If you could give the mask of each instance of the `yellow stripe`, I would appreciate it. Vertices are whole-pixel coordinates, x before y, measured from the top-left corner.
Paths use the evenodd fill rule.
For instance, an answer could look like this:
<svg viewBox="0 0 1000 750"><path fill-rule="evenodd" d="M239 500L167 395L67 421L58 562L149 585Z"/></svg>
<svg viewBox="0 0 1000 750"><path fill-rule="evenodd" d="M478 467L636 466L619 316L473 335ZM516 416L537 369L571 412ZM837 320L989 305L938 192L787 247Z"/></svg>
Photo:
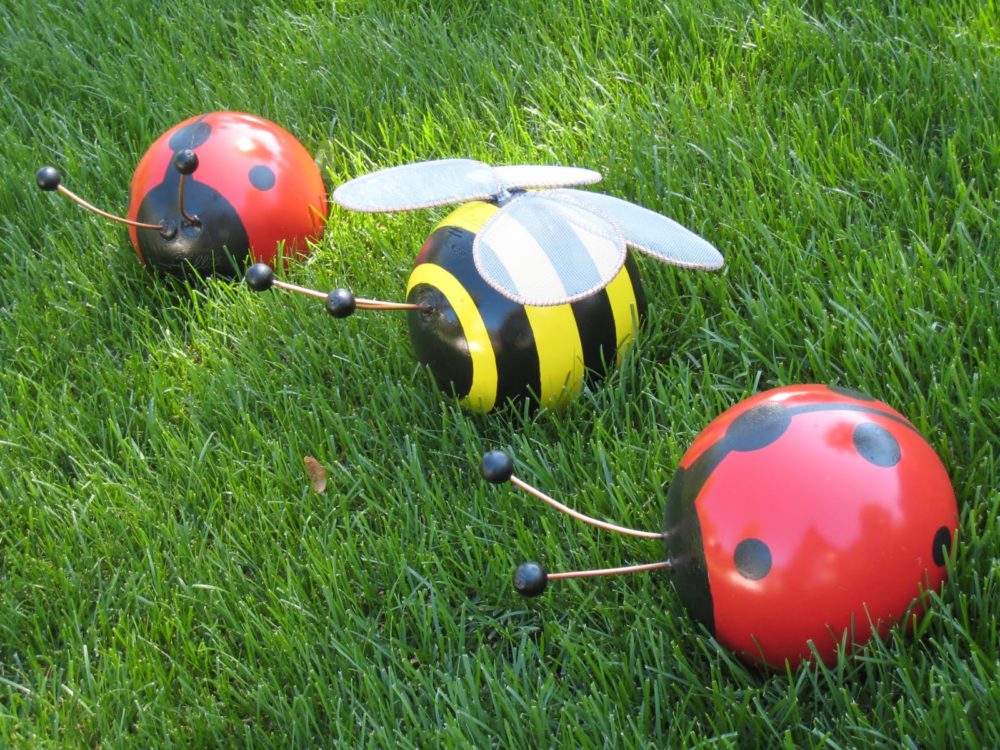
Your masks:
<svg viewBox="0 0 1000 750"><path fill-rule="evenodd" d="M579 332L571 306L567 304L541 307L528 306L524 308L534 335L539 362L541 392L539 396L541 406L555 406L561 404L580 391L585 371L583 350Z"/></svg>
<svg viewBox="0 0 1000 750"><path fill-rule="evenodd" d="M432 233L445 226L456 226L476 234L486 222L498 209L496 205L478 201L473 201L460 206L445 217L434 229Z"/></svg>
<svg viewBox="0 0 1000 750"><path fill-rule="evenodd" d="M638 323L638 312L635 294L627 269L623 267L616 277L607 285L606 290L612 310L615 323L617 342L617 362L620 366L623 355L634 336Z"/></svg>
<svg viewBox="0 0 1000 750"><path fill-rule="evenodd" d="M485 413L492 409L496 400L498 377L496 359L485 324L472 298L458 280L444 268L431 263L423 263L416 266L410 276L407 287L407 296L416 285L423 283L437 288L447 299L455 311L464 332L472 362L472 382L468 395L460 401L461 405L473 411Z"/></svg>

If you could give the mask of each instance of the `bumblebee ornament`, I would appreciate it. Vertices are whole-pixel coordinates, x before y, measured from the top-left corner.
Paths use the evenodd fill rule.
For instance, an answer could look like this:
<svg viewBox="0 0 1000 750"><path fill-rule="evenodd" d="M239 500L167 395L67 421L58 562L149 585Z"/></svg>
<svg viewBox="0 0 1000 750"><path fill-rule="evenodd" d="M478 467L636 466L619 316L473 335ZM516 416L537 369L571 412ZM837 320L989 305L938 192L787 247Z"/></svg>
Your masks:
<svg viewBox="0 0 1000 750"><path fill-rule="evenodd" d="M779 668L787 662L794 666L816 653L825 663L833 662L843 639L850 649L919 613L923 594L941 587L959 521L954 491L940 459L912 424L888 405L852 391L817 385L797 385L763 392L725 411L700 434L683 457L668 490L663 533L631 530L581 515L514 477L512 460L502 452L487 453L480 468L485 479L495 483L507 481L583 521L617 532L664 540L665 561L619 569L549 573L538 563L525 563L514 573L515 588L525 596L539 596L551 580L666 567L685 609L721 643L749 663Z"/></svg>
<svg viewBox="0 0 1000 750"><path fill-rule="evenodd" d="M126 219L99 210L62 186L60 173L52 167L43 167L36 175L37 184L45 191L57 190L95 213L128 225L130 238L142 265L176 276L217 274L230 277L239 276L251 261L273 264L280 245L286 256L306 255L309 241L317 239L324 229L327 211L326 192L319 170L309 153L290 133L274 123L252 115L235 112L214 112L186 119L159 137L142 157L133 176Z"/></svg>
<svg viewBox="0 0 1000 750"><path fill-rule="evenodd" d="M589 169L560 166L491 166L463 158L402 165L365 175L342 185L333 192L333 201L352 211L391 212L461 204L434 228L417 257L406 288L406 303L360 303L408 310L410 338L417 358L429 367L441 389L453 393L472 411L487 412L507 400L525 399L539 406L558 406L579 391L587 378L596 380L616 365L648 309L631 247L664 262L689 268L718 269L724 259L711 244L668 218L621 199L568 187L596 183L602 175ZM263 290L276 283L267 269L257 269L247 278L252 288ZM329 310L348 315L355 308L346 302ZM351 293L338 289L336 294L345 301ZM325 298L322 293L281 285Z"/></svg>

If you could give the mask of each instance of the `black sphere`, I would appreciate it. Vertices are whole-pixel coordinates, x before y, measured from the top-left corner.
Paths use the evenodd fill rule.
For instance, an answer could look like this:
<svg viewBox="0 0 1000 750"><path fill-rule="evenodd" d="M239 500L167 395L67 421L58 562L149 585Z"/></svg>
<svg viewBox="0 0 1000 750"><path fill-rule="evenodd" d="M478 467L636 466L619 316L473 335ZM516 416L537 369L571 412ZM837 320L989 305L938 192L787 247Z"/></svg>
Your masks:
<svg viewBox="0 0 1000 750"><path fill-rule="evenodd" d="M61 173L52 166L44 166L37 171L36 176L37 185L44 191L49 191L56 190L61 182Z"/></svg>
<svg viewBox="0 0 1000 750"><path fill-rule="evenodd" d="M519 594L525 597L535 597L540 595L546 590L548 579L547 572L539 563L533 562L520 564L514 573L514 587Z"/></svg>
<svg viewBox="0 0 1000 750"><path fill-rule="evenodd" d="M356 307L355 297L348 289L334 289L327 295L325 304L328 313L336 318L345 318L351 315L355 311Z"/></svg>
<svg viewBox="0 0 1000 750"><path fill-rule="evenodd" d="M513 462L510 456L503 451L497 450L486 453L483 457L480 468L481 474L488 482L496 484L502 483L508 481L513 473Z"/></svg>
<svg viewBox="0 0 1000 750"><path fill-rule="evenodd" d="M181 175L189 175L195 171L199 164L199 159L193 150L189 149L185 149L178 152L175 156L173 162L175 168Z"/></svg>
<svg viewBox="0 0 1000 750"><path fill-rule="evenodd" d="M246 276L246 282L250 289L259 292L270 289L274 281L274 273L271 267L263 263L257 263L252 265L247 269Z"/></svg>

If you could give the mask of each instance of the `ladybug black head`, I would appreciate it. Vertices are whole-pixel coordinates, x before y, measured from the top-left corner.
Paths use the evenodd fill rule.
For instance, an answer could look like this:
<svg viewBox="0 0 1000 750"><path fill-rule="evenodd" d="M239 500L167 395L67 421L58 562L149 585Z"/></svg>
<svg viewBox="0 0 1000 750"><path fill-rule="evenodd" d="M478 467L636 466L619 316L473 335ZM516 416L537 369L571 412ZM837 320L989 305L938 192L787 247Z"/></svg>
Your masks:
<svg viewBox="0 0 1000 750"><path fill-rule="evenodd" d="M139 206L137 214L138 221L163 225L162 231L138 229L136 233L139 252L146 262L158 270L178 276L217 274L232 278L241 273L249 256L249 238L238 211L219 191L196 178L199 160L195 149L209 142L213 127L202 119L181 128L171 135L168 144L173 153L159 183L148 191Z"/></svg>

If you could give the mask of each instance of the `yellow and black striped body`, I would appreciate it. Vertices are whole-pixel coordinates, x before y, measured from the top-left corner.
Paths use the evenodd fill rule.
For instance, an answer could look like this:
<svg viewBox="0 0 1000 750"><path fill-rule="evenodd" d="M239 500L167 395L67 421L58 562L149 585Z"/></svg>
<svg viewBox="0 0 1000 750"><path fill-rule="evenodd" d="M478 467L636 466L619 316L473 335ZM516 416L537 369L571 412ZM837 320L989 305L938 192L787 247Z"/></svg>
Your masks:
<svg viewBox="0 0 1000 750"><path fill-rule="evenodd" d="M619 361L623 351L646 314L646 302L634 260L630 253L624 268L605 288L586 298L570 304L540 307L521 305L499 294L487 284L475 267L472 252L473 237L497 209L496 205L471 201L452 212L433 230L417 259L407 286L407 302L429 306L431 310L409 312L410 335L418 360L429 366L440 387L459 396L464 407L484 413L509 399L527 399L540 406L557 406L578 392L587 378L599 378Z"/></svg>

